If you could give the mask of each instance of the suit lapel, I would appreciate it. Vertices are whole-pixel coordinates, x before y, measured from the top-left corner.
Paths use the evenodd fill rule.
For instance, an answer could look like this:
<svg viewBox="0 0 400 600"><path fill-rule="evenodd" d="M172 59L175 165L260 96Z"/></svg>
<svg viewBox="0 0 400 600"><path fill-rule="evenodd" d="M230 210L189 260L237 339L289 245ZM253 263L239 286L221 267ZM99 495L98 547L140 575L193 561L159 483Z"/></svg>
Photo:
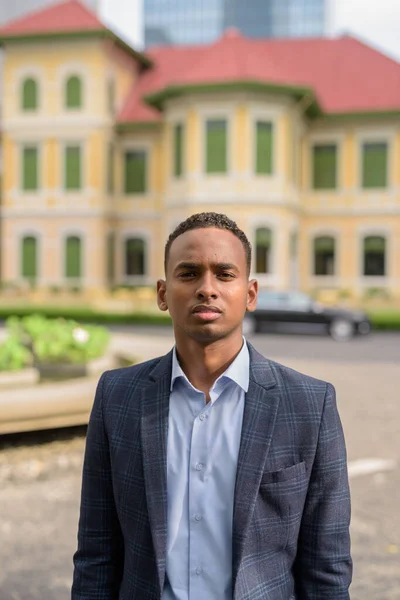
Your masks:
<svg viewBox="0 0 400 600"><path fill-rule="evenodd" d="M280 390L275 378L270 362L260 355L252 346L248 343L250 356L250 375L249 388L245 398L245 404L236 479L233 521L233 585L235 583L239 567L243 554L245 540L257 497L261 477L273 434L280 396Z"/></svg>
<svg viewBox="0 0 400 600"><path fill-rule="evenodd" d="M147 505L152 536L157 565L160 589L163 590L165 577L167 536L167 442L170 388L172 361L172 351L162 358L150 375L151 383L145 389L142 396L141 440L143 453L143 463Z"/></svg>

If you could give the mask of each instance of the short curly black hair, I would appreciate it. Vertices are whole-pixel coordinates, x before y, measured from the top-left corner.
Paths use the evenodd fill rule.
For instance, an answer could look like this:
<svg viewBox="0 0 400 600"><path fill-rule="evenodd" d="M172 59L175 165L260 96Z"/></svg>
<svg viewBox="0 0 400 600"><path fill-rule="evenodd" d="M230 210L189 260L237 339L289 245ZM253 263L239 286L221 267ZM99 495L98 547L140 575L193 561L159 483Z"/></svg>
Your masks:
<svg viewBox="0 0 400 600"><path fill-rule="evenodd" d="M251 260L252 250L251 245L246 235L237 225L234 221L228 218L225 214L213 212L205 212L192 215L178 225L169 236L165 246L164 261L165 274L167 271L167 265L171 246L174 240L185 232L196 229L209 228L216 228L229 231L235 235L242 243L246 255L247 273L250 274L251 266Z"/></svg>

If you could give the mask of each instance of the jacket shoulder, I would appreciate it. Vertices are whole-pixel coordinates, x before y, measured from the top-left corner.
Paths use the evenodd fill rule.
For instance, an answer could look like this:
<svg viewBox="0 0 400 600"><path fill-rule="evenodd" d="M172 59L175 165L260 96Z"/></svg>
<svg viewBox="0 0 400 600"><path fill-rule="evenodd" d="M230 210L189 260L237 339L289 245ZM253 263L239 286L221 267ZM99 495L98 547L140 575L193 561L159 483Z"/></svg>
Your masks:
<svg viewBox="0 0 400 600"><path fill-rule="evenodd" d="M150 382L150 374L162 360L164 357L161 356L153 359L126 367L117 368L106 371L102 376L104 389L106 391L115 386L134 385L137 387L146 387Z"/></svg>

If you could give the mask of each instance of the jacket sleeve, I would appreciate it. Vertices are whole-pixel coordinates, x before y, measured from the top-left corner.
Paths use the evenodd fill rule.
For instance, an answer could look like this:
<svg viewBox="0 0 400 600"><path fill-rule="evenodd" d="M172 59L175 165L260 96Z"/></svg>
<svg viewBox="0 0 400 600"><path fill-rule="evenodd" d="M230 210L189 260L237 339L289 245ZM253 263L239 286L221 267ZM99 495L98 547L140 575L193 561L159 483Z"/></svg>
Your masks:
<svg viewBox="0 0 400 600"><path fill-rule="evenodd" d="M350 537L349 533L350 517L350 497L347 468L347 460L344 436L340 419L336 405L335 389L331 384L327 384L321 421L317 448L301 525L296 562L294 568L297 600L321 600L325 598L331 600L349 600L349 588L352 577L352 562L350 552Z"/></svg>
<svg viewBox="0 0 400 600"><path fill-rule="evenodd" d="M123 566L123 539L114 501L109 446L103 418L103 391L107 373L103 373L99 381L88 427L83 472L80 514L78 533L78 548L73 558L74 564L74 571L71 600L117 600L118 598Z"/></svg>

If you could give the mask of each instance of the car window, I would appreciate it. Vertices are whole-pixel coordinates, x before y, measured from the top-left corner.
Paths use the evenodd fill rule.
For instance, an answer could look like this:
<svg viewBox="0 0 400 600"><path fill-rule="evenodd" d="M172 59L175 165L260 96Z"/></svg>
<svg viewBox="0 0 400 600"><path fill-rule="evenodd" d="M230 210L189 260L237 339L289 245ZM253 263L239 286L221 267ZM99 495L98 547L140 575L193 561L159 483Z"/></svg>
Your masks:
<svg viewBox="0 0 400 600"><path fill-rule="evenodd" d="M283 309L287 308L288 304L288 295L284 293L276 292L268 292L262 291L259 293L257 307L264 309Z"/></svg>
<svg viewBox="0 0 400 600"><path fill-rule="evenodd" d="M295 292L290 294L288 300L289 309L303 311L311 309L312 299L307 295L299 292Z"/></svg>

